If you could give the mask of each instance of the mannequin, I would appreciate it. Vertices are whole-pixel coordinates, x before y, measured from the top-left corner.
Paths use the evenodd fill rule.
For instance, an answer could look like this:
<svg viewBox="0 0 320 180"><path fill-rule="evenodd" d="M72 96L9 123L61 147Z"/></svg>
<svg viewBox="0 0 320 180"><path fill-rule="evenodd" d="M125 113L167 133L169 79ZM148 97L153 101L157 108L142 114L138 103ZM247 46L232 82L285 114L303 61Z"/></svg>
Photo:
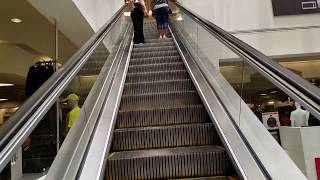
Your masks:
<svg viewBox="0 0 320 180"><path fill-rule="evenodd" d="M299 103L295 102L295 104L296 110L292 111L290 116L291 124L292 127L299 127L308 126L309 112L302 109L301 110L301 105Z"/></svg>

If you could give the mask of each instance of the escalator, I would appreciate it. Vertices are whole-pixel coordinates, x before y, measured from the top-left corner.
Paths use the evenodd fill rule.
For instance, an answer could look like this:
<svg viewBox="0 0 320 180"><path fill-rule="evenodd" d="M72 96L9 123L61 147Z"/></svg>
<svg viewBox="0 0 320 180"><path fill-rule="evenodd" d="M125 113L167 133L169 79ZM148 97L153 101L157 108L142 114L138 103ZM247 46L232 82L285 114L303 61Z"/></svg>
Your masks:
<svg viewBox="0 0 320 180"><path fill-rule="evenodd" d="M81 111L77 120L68 133L46 176L47 180L96 179L205 179L224 180L247 179L306 179L294 163L261 123L243 100L244 86L242 82L234 87L222 76L216 61L228 59L240 64L243 69L239 75L244 80L245 71L244 64L248 64L254 68L274 85L304 106L319 119L319 94L301 78L279 66L261 53L176 3L181 13L170 17L170 38L158 39L155 22L144 23L145 44L132 44L133 29L129 18L125 15L129 8L125 4L76 54L27 101L11 119L11 123L0 129L0 169L2 170L15 155L17 151L50 107L55 106L59 107L59 96L65 97L68 93L77 92L80 96Z"/></svg>
<svg viewBox="0 0 320 180"><path fill-rule="evenodd" d="M231 163L225 150L198 94L178 52L172 39L158 39L158 35L155 22L144 24L144 33L146 37L146 44L135 44L133 48L127 75L113 137L113 141L109 155L106 173L106 179L160 179L177 178L208 177L207 179L212 179L227 180L232 170Z"/></svg>

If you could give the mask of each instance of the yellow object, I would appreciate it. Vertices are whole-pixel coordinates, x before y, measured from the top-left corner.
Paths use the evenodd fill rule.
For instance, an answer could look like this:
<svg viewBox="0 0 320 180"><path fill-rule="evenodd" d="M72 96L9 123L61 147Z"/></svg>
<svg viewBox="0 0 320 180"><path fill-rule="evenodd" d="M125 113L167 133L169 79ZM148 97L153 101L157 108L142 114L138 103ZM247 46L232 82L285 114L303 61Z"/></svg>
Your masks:
<svg viewBox="0 0 320 180"><path fill-rule="evenodd" d="M68 128L71 128L72 126L75 122L79 114L81 109L79 108L81 107L76 106L78 107L74 107L69 113L68 122Z"/></svg>
<svg viewBox="0 0 320 180"><path fill-rule="evenodd" d="M79 98L76 94L72 93L70 94L64 99L62 101L72 100L75 101L79 101Z"/></svg>

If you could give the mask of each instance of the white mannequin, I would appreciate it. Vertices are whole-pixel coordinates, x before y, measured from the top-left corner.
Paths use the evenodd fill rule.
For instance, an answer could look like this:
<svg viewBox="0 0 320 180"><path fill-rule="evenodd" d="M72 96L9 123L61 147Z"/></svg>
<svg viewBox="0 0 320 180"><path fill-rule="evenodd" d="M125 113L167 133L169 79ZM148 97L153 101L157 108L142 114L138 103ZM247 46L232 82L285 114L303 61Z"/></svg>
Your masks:
<svg viewBox="0 0 320 180"><path fill-rule="evenodd" d="M290 116L291 124L292 127L297 127L308 126L309 112L302 109L301 110L301 105L299 103L295 102L295 104L296 110L292 111Z"/></svg>

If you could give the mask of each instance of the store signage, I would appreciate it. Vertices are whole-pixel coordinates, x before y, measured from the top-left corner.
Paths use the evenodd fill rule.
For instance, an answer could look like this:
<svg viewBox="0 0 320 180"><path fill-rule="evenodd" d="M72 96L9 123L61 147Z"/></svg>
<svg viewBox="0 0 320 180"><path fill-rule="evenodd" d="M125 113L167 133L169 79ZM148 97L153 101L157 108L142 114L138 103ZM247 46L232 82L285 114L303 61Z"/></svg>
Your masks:
<svg viewBox="0 0 320 180"><path fill-rule="evenodd" d="M262 113L262 118L264 126L269 130L272 130L279 129L280 124L279 119L279 113L277 112L265 112L267 113Z"/></svg>
<svg viewBox="0 0 320 180"><path fill-rule="evenodd" d="M320 0L272 0L272 1L274 16L290 15L303 14L316 13L320 13Z"/></svg>
<svg viewBox="0 0 320 180"><path fill-rule="evenodd" d="M317 180L320 180L320 158L315 158L315 163L317 178Z"/></svg>

